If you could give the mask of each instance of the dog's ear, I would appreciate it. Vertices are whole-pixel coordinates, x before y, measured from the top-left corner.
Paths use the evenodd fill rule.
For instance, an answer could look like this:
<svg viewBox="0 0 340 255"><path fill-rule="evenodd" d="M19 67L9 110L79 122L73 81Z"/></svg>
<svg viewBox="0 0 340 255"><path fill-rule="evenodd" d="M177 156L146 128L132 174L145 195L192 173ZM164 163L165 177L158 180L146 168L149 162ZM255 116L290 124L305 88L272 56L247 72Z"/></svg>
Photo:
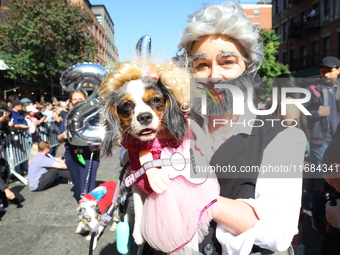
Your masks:
<svg viewBox="0 0 340 255"><path fill-rule="evenodd" d="M112 149L115 147L120 147L121 133L120 121L118 116L114 102L114 99L110 97L107 102L105 108L104 106L104 111L101 116L101 123L105 128L105 132L103 141L101 145L101 151L105 157L112 156Z"/></svg>
<svg viewBox="0 0 340 255"><path fill-rule="evenodd" d="M188 123L184 116L184 113L181 111L180 106L178 102L172 93L166 88L162 85L161 85L163 92L165 95L167 99L166 100L166 107L164 115L164 120L166 127L168 130L176 139L181 140L185 138L187 133L188 125Z"/></svg>

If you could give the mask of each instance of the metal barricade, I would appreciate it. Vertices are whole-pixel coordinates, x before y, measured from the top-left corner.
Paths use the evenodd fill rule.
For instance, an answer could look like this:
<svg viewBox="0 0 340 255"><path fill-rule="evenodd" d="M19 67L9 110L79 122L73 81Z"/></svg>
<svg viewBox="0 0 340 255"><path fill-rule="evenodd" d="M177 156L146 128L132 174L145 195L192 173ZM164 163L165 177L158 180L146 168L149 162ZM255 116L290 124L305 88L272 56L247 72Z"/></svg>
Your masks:
<svg viewBox="0 0 340 255"><path fill-rule="evenodd" d="M0 133L5 140L1 142L5 143L1 152L3 156L7 161L10 167L11 173L19 179L23 184L28 185L28 180L24 177L15 171L15 167L18 166L30 158L30 153L33 141L31 136L26 130L18 129L12 129L9 135L6 135L4 132L0 131ZM51 148L58 145L57 135L59 130L59 123L55 122L49 124L43 123L38 126L39 134L38 141L49 141Z"/></svg>
<svg viewBox="0 0 340 255"><path fill-rule="evenodd" d="M50 146L51 148L57 146L58 144L57 136L59 131L59 125L61 125L57 122L53 122L51 123L42 123L38 126L39 134L39 140L42 141L48 141L50 142Z"/></svg>
<svg viewBox="0 0 340 255"><path fill-rule="evenodd" d="M28 132L20 129L12 129L9 135L3 134L5 138L4 152L3 154L9 165L11 174L17 177L22 183L26 185L28 184L28 180L24 177L15 171L15 167L19 165L25 161L30 157L30 150L33 140L29 139Z"/></svg>

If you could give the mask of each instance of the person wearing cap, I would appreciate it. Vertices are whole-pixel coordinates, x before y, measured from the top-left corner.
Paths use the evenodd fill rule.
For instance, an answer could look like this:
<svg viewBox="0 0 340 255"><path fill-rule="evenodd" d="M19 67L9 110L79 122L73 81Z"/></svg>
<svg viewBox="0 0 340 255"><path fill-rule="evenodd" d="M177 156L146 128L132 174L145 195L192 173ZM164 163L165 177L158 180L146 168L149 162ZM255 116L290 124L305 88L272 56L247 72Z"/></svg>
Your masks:
<svg viewBox="0 0 340 255"><path fill-rule="evenodd" d="M311 136L310 139L310 160L311 166L322 168L322 158L325 151L331 142L335 140L336 130L340 122L340 95L339 82L338 78L340 73L340 61L338 58L331 56L327 56L322 61L320 65L320 72L321 78L317 80L315 84L308 86L307 88L311 93L311 99L303 105L312 114L308 116L308 125ZM318 174L321 176L315 176L315 178L307 180L307 189L309 189L312 194L312 226L316 231L323 232L326 226L325 211L325 194L319 190L323 188L325 182L322 178L321 173Z"/></svg>
<svg viewBox="0 0 340 255"><path fill-rule="evenodd" d="M22 98L20 101L23 103L27 103L32 104L32 101L30 99L26 98Z"/></svg>
<svg viewBox="0 0 340 255"><path fill-rule="evenodd" d="M36 113L39 112L33 105L29 105L25 107L27 114L26 113L25 118L28 123L30 127L30 133L32 134L33 142L37 139L39 134L38 131L37 126L43 122L44 122L46 118L44 115L41 119L37 119L35 116Z"/></svg>
<svg viewBox="0 0 340 255"><path fill-rule="evenodd" d="M18 100L14 100L13 102L12 100L12 109L9 111L11 112L10 117L9 117L14 128L20 128L25 129L29 128L26 120L24 115L20 112L23 110L23 104L25 104Z"/></svg>

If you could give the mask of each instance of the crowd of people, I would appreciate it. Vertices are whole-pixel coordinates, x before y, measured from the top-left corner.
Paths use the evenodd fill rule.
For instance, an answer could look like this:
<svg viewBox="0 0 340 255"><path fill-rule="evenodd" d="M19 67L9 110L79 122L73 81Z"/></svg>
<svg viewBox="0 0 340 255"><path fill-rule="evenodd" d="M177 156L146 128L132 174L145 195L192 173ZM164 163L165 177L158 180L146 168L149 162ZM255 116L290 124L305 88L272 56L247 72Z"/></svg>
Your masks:
<svg viewBox="0 0 340 255"><path fill-rule="evenodd" d="M214 153L209 164L217 166L235 166L239 169L243 166L292 165L297 167L306 165L306 151L309 157L307 164L315 169L321 168L320 175L303 181L303 173L285 178L276 178L254 174L247 176L231 178L225 175L217 175L221 193L217 200L215 212L206 237L199 245L199 251L203 254L294 254L303 255L303 245L297 236L300 231L299 224L302 219L301 201L304 181L308 184L308 191L312 196L312 212L313 228L317 231L326 233L321 254L337 254L339 250L340 214L340 201L334 198L330 204L326 200L326 193L335 194L340 191L340 179L333 179L339 175L329 174L329 168L338 169L340 162L339 152L340 124L340 59L329 56L324 58L320 64L320 79L315 79L315 83L306 86L312 98L303 105L311 114L306 116L294 105L288 105L282 115L281 94L277 98L277 109L269 116L257 116L249 111L242 115L234 114L229 90L218 89L223 104L208 104L206 115L197 109L189 114L201 127L209 139L209 145ZM232 2L225 2L220 5L205 5L203 9L191 14L183 31L179 47L182 53L176 59L181 61L195 78L206 79L209 84L221 83L226 80L238 87L246 94L253 86L264 57L263 46L258 33L239 4ZM53 157L47 158L50 147L48 142L38 142L38 151L32 158L28 169L30 186L32 191L45 190L58 175L73 180L75 188L75 197L78 201L82 194L95 188L96 173L99 163L99 151L97 147L72 145L68 140L65 124L61 124L58 136L59 144L64 144L65 150L62 154L65 160ZM67 115L67 107L56 101L42 105L31 102L27 99L14 99L7 102L1 102L0 108L5 112L0 119L0 128L6 133L11 128L26 129L33 137L40 123L65 122ZM279 88L288 87L293 88L297 87L294 77L288 74L282 74L274 80L273 86ZM262 120L265 124L260 128L238 125L211 125L220 119L244 124L249 120ZM87 98L86 91L77 90L70 94L70 108ZM1 190L8 199L13 199L13 194L2 184ZM302 95L298 93L288 93L286 99L302 99ZM33 166L39 164L39 175L33 173ZM285 123L264 121L275 117ZM270 109L269 99L263 106L264 110ZM144 254L149 254L153 252L151 248L144 248Z"/></svg>
<svg viewBox="0 0 340 255"><path fill-rule="evenodd" d="M63 154L62 149L60 155L56 158L49 153L50 146L48 141L43 141L39 134L40 127L48 127L53 121L59 126L68 109L68 102L60 101L54 98L53 103L49 102L40 103L36 102L32 102L29 98L25 98L19 99L17 95L10 95L7 100L0 100L0 112L1 110L0 124L1 154L5 155L6 145L5 141L7 137L15 136L19 131L24 136L25 142L31 149L31 158L15 166L15 171L19 174L24 175L28 174L29 187L31 191L43 190L49 188L52 184L59 176L63 177L71 182L71 178L68 171L60 171L56 169L68 169L62 158ZM10 181L16 180L16 177L11 174L9 169L9 165L5 158L1 157L1 176L0 181L1 185L0 190L0 212L3 212L8 205L8 201L15 203L19 203L23 201L23 197L19 194L12 191L9 185ZM22 149L22 144L17 145ZM41 155L44 155L44 157L37 158ZM45 166L43 162L48 162ZM17 148L13 145L14 150Z"/></svg>

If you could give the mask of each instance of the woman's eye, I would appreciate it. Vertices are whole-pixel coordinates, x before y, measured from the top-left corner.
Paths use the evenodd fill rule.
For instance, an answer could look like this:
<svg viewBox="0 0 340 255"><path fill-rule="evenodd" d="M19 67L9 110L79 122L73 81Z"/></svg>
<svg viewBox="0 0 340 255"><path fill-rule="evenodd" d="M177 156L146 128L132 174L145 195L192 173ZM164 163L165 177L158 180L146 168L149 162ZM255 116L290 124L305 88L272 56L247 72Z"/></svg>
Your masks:
<svg viewBox="0 0 340 255"><path fill-rule="evenodd" d="M234 61L228 60L225 61L221 64L225 65L230 66L228 65L233 65L234 63Z"/></svg>
<svg viewBox="0 0 340 255"><path fill-rule="evenodd" d="M209 66L208 65L207 63L200 63L195 66L197 70L198 69L202 69Z"/></svg>
<svg viewBox="0 0 340 255"><path fill-rule="evenodd" d="M198 71L209 67L209 64L205 62L201 62L197 61L198 62L193 62L192 67L193 65L194 70Z"/></svg>

